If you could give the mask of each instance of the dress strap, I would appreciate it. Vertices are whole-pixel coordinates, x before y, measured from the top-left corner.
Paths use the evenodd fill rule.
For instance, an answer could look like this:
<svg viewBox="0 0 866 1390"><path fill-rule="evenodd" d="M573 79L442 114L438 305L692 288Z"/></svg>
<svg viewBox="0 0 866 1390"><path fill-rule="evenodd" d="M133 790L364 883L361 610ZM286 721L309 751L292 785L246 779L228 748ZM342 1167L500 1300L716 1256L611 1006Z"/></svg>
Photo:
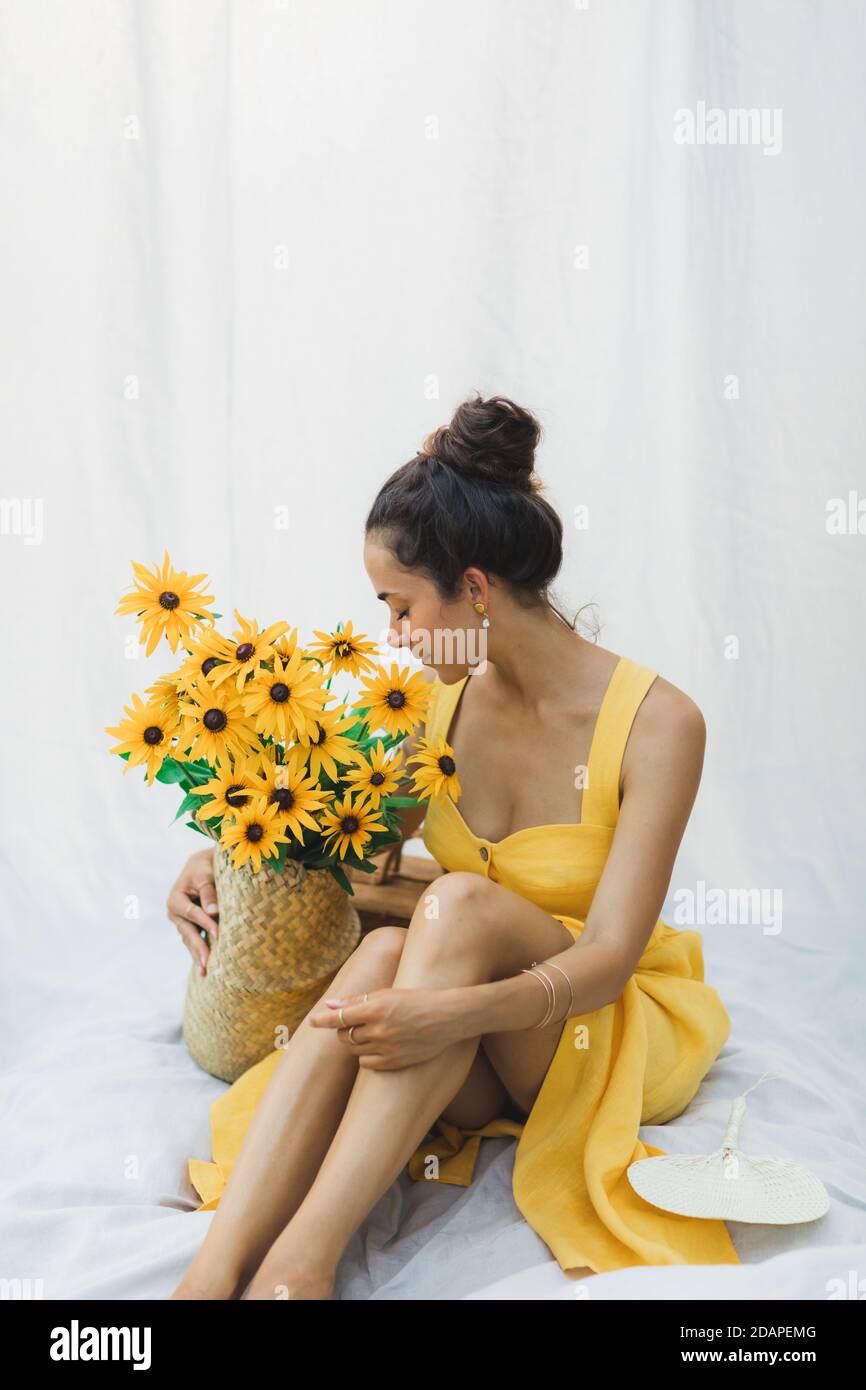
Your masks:
<svg viewBox="0 0 866 1390"><path fill-rule="evenodd" d="M441 698L442 684L438 677L431 684L428 704L424 721L424 728L425 738L434 739L437 735L437 728L441 715Z"/></svg>
<svg viewBox="0 0 866 1390"><path fill-rule="evenodd" d="M443 682L437 677L432 686L425 724L425 735L429 740L443 737L450 724L450 720L463 687L464 681L449 685Z"/></svg>
<svg viewBox="0 0 866 1390"><path fill-rule="evenodd" d="M581 823L613 827L617 823L619 811L619 787L623 756L637 710L659 673L622 656L615 668L600 708L592 740L587 769L587 778L582 797Z"/></svg>

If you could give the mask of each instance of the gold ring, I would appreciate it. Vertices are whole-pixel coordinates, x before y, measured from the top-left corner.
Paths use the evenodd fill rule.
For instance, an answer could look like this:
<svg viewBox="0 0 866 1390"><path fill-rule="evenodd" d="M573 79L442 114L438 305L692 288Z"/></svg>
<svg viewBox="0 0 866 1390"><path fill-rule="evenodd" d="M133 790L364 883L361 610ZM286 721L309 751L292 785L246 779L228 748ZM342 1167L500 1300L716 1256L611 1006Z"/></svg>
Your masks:
<svg viewBox="0 0 866 1390"><path fill-rule="evenodd" d="M354 1039L352 1035L355 1029L358 1025L351 1025L348 1031L349 1042L354 1045Z"/></svg>
<svg viewBox="0 0 866 1390"><path fill-rule="evenodd" d="M344 1006L339 1007L338 1015L340 1020L341 1026L345 1027L344 1014Z"/></svg>

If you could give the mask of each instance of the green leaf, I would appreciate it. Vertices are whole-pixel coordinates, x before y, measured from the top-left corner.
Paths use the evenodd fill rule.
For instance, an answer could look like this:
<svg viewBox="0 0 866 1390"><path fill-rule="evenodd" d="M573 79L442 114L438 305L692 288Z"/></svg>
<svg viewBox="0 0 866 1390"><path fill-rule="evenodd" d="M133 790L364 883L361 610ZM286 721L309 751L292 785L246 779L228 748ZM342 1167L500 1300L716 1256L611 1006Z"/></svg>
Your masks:
<svg viewBox="0 0 866 1390"><path fill-rule="evenodd" d="M281 874L284 872L289 855L289 850L293 847L289 844L280 844L277 848L277 854L276 858L269 861L277 873Z"/></svg>
<svg viewBox="0 0 866 1390"><path fill-rule="evenodd" d="M189 812L201 806L202 799L189 791L181 803L176 813L174 820L176 821Z"/></svg>
<svg viewBox="0 0 866 1390"><path fill-rule="evenodd" d="M166 784L175 784L181 782L184 774L182 765L173 758L169 756L165 760L156 775L156 780Z"/></svg>
<svg viewBox="0 0 866 1390"><path fill-rule="evenodd" d="M185 824L194 830L210 839L206 831L194 821L190 820Z"/></svg>
<svg viewBox="0 0 866 1390"><path fill-rule="evenodd" d="M182 778L193 785L201 786L212 779L215 775L215 770L207 764L197 760L196 762L190 763L185 762L180 764Z"/></svg>
<svg viewBox="0 0 866 1390"><path fill-rule="evenodd" d="M417 807L420 803L415 797L385 796L382 800L381 804L387 807Z"/></svg>
<svg viewBox="0 0 866 1390"><path fill-rule="evenodd" d="M337 882L350 896L354 896L354 889L352 884L341 865L333 863L327 866L328 870L330 871Z"/></svg>
<svg viewBox="0 0 866 1390"><path fill-rule="evenodd" d="M368 860L351 859L347 852L346 860L351 862L352 868L364 873L371 874L375 874L379 866L373 864Z"/></svg>

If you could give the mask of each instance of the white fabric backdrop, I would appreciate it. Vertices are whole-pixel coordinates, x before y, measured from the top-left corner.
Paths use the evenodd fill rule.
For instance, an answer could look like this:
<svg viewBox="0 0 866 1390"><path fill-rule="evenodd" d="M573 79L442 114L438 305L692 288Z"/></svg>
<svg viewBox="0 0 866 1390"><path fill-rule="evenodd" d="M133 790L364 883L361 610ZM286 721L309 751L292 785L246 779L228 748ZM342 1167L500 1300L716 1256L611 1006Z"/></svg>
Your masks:
<svg viewBox="0 0 866 1390"><path fill-rule="evenodd" d="M4 1005L5 1277L43 1277L46 1296L164 1297L204 1231L184 1174L187 1155L208 1156L207 1103L222 1089L184 1054L178 1024L188 958L162 912L167 887L197 839L172 820L174 793L123 777L102 730L172 659L137 657L130 622L112 615L132 558L209 572L221 612L290 619L305 633L347 617L377 634L384 616L361 565L363 515L379 483L471 389L509 394L538 412L547 432L539 464L567 524L560 598L571 607L597 600L603 645L655 668L698 700L710 729L703 786L673 878L668 921L684 889L779 890L782 926L703 924L707 971L733 1012L733 1037L686 1117L645 1137L664 1148L699 1152L720 1137L731 1099L768 1067L785 1075L751 1095L745 1140L809 1163L832 1188L833 1213L815 1228L735 1230L744 1262L776 1258L771 1289L822 1297L828 1271L843 1276L866 1235L862 1088L864 559L866 535L828 533L827 503L866 493L863 463L863 5L737 0L733 3L413 0L252 0L246 3L5 0L0 11L2 238L2 513ZM343 1297L554 1296L571 1288L509 1203L510 1144L487 1142L484 1179L470 1192L388 1194L346 1266ZM781 146L676 143L675 111L700 106L781 111ZM654 1270L590 1281L596 1297L670 1297L679 1273ZM708 1274L707 1291L738 1298L767 1284L748 1267ZM409 1201L422 1204L402 1237L381 1251ZM495 1268L470 1238L498 1231ZM504 1272L519 1284L487 1292Z"/></svg>

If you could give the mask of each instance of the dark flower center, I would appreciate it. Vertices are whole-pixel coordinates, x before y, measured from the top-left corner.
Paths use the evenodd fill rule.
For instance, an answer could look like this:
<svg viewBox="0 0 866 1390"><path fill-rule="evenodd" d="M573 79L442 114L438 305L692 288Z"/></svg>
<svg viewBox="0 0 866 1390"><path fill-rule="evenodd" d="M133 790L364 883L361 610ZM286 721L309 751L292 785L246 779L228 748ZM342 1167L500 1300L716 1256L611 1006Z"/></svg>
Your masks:
<svg viewBox="0 0 866 1390"><path fill-rule="evenodd" d="M385 775L380 771L376 771L371 776L369 780L371 785L380 786L385 780Z"/></svg>
<svg viewBox="0 0 866 1390"><path fill-rule="evenodd" d="M239 784L234 784L228 788L225 796L225 800L228 805L237 808L243 807L249 799L249 793Z"/></svg>
<svg viewBox="0 0 866 1390"><path fill-rule="evenodd" d="M259 842L262 838L264 834L264 830L261 824L254 822L247 827L246 833L246 837L250 842L255 843Z"/></svg>
<svg viewBox="0 0 866 1390"><path fill-rule="evenodd" d="M218 664L218 659L212 656L205 659L201 665L201 671L203 675L207 676L212 669Z"/></svg>
<svg viewBox="0 0 866 1390"><path fill-rule="evenodd" d="M445 776L453 776L456 766L453 758L448 755L443 755L438 760L438 765Z"/></svg>
<svg viewBox="0 0 866 1390"><path fill-rule="evenodd" d="M344 833L348 835L354 834L359 828L359 822L356 816L348 815L342 818L341 823L341 827Z"/></svg>
<svg viewBox="0 0 866 1390"><path fill-rule="evenodd" d="M317 724L317 734L313 741L317 746L326 741L327 737L327 733L320 724Z"/></svg>
<svg viewBox="0 0 866 1390"><path fill-rule="evenodd" d="M179 606L180 600L178 595L172 591L162 591L159 596L159 603L164 609L172 610Z"/></svg>
<svg viewBox="0 0 866 1390"><path fill-rule="evenodd" d="M144 730L143 737L145 743L152 746L160 743L164 736L162 729L157 726L149 726Z"/></svg>
<svg viewBox="0 0 866 1390"><path fill-rule="evenodd" d="M402 690L390 690L386 698L386 702L391 708L398 709L403 707L406 702L406 696Z"/></svg>
<svg viewBox="0 0 866 1390"><path fill-rule="evenodd" d="M353 648L350 643L342 642L338 642L335 649L337 655L344 658L352 654Z"/></svg>
<svg viewBox="0 0 866 1390"><path fill-rule="evenodd" d="M240 662L246 662L254 655L254 645L250 642L244 642L236 647L236 659Z"/></svg>
<svg viewBox="0 0 866 1390"><path fill-rule="evenodd" d="M295 799L293 791L289 788L285 787L275 788L271 801L275 801L282 811L287 811L291 809L294 804Z"/></svg>
<svg viewBox="0 0 866 1390"><path fill-rule="evenodd" d="M206 728L212 732L221 732L226 726L228 721L225 712L221 709L215 708L213 709L208 709L204 715L203 722Z"/></svg>
<svg viewBox="0 0 866 1390"><path fill-rule="evenodd" d="M272 701L279 703L283 703L288 700L290 692L288 686L282 682L278 682L271 686L270 691L270 697Z"/></svg>

